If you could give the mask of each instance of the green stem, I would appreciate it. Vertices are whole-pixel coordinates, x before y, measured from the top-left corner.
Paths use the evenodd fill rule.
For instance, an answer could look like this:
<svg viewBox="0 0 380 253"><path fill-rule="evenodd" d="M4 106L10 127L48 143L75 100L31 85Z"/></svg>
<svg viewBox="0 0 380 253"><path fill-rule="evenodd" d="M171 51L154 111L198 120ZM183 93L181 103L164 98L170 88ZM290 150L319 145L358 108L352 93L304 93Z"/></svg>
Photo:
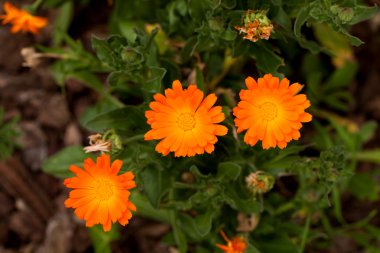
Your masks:
<svg viewBox="0 0 380 253"><path fill-rule="evenodd" d="M346 224L346 223L343 217L341 208L340 197L339 188L338 190L337 186L334 186L333 190L332 191L333 200L334 204L334 212L335 216L340 223L342 224Z"/></svg>
<svg viewBox="0 0 380 253"><path fill-rule="evenodd" d="M33 13L35 13L39 7L43 2L43 0L36 0L33 4L28 7L29 10Z"/></svg>
<svg viewBox="0 0 380 253"><path fill-rule="evenodd" d="M124 140L123 143L123 144L127 144L135 141L142 140L144 139L144 135L138 135L131 137Z"/></svg>
<svg viewBox="0 0 380 253"><path fill-rule="evenodd" d="M311 213L309 210L304 228L302 235L301 247L300 248L300 253L303 253L306 245L308 234L310 229L311 217Z"/></svg>

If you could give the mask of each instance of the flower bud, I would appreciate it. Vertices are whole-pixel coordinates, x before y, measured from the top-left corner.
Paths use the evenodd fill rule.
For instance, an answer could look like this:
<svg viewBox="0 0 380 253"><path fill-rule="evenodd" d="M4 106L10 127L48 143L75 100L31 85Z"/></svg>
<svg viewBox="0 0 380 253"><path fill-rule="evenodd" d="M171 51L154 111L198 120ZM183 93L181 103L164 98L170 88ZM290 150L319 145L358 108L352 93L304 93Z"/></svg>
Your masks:
<svg viewBox="0 0 380 253"><path fill-rule="evenodd" d="M108 131L103 135L99 133L91 135L88 137L89 141L89 146L84 147L84 151L87 153L92 152L108 152L112 155L119 153L122 149L122 142L120 138L115 132L112 128L111 130Z"/></svg>
<svg viewBox="0 0 380 253"><path fill-rule="evenodd" d="M247 188L256 195L257 194L262 194L267 192L273 188L274 183L275 179L272 175L262 171L258 171L250 174L246 177L246 180Z"/></svg>
<svg viewBox="0 0 380 253"><path fill-rule="evenodd" d="M129 46L126 46L123 50L121 54L121 57L123 61L130 65L137 65L143 62L144 60L144 59L143 55L134 48Z"/></svg>
<svg viewBox="0 0 380 253"><path fill-rule="evenodd" d="M102 138L111 143L111 149L110 151L111 155L114 155L119 153L123 148L123 144L121 140L119 135L116 134L115 130L112 129L108 131L104 134L104 137Z"/></svg>
<svg viewBox="0 0 380 253"><path fill-rule="evenodd" d="M271 33L273 29L273 26L270 20L266 15L266 11L256 11L248 10L243 18L243 27L237 26L234 27L240 32L238 33L243 33L246 35L242 38L255 42L261 39L269 39Z"/></svg>
<svg viewBox="0 0 380 253"><path fill-rule="evenodd" d="M353 18L354 17L354 13L352 9L353 8L341 8L341 10L338 15L339 19L343 22L341 23L346 23L350 22Z"/></svg>

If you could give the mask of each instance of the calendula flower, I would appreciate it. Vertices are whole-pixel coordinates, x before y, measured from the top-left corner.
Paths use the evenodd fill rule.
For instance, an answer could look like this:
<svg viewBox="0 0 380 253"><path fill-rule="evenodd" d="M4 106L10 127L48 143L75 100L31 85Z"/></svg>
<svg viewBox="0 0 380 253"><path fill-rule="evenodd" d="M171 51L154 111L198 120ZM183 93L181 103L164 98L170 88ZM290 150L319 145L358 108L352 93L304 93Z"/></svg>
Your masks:
<svg viewBox="0 0 380 253"><path fill-rule="evenodd" d="M236 29L241 33L245 34L243 38L251 41L254 42L258 41L260 39L264 39L268 40L273 29L273 25L272 25L270 20L266 15L266 11L256 11L248 10L245 15L243 19L243 26L235 26L235 30Z"/></svg>
<svg viewBox="0 0 380 253"><path fill-rule="evenodd" d="M0 20L1 18L3 24L12 24L11 32L16 33L21 31L24 32L29 32L34 34L38 34L40 30L46 26L49 21L45 18L32 15L25 10L19 9L8 2L5 2L3 6L5 13L4 15L0 15Z"/></svg>
<svg viewBox="0 0 380 253"><path fill-rule="evenodd" d="M225 117L220 106L213 106L217 99L216 94L210 94L203 100L204 94L194 85L190 85L187 89L183 89L180 82L177 80L173 82L172 89L165 89L165 96L161 94L154 95L155 101L151 102L149 106L152 110L146 111L147 123L153 128L145 134L145 140L161 140L156 147L156 151L166 156L170 152L174 152L175 156L194 156L195 154L212 153L214 150L214 145L218 140L216 136L222 136L226 134L228 130L225 126L217 124L223 121Z"/></svg>
<svg viewBox="0 0 380 253"><path fill-rule="evenodd" d="M216 245L217 247L221 249L226 253L244 253L247 247L247 243L245 238L240 236L237 236L235 237L231 240L227 237L223 231L220 232L222 236L227 243L227 245L217 244Z"/></svg>
<svg viewBox="0 0 380 253"><path fill-rule="evenodd" d="M299 130L302 126L302 122L308 122L312 120L312 116L304 110L311 105L305 94L297 94L303 86L298 83L295 83L289 86L289 80L284 77L282 80L267 73L263 78L259 78L257 83L253 78L249 77L245 80L248 90L240 90L240 96L241 100L233 110L233 113L236 117L234 121L237 128L238 133L248 129L243 140L248 144L254 146L260 139L262 142L262 148L267 149L277 146L282 149L286 147L288 142L292 140L297 140L301 137Z"/></svg>
<svg viewBox="0 0 380 253"><path fill-rule="evenodd" d="M111 165L109 156L103 153L95 162L89 158L84 161L84 170L72 164L69 169L77 176L67 179L63 182L65 186L72 189L69 194L69 198L64 203L67 208L74 208L77 216L86 221L86 226L90 227L96 224L102 224L104 231L110 231L112 223L118 222L123 226L129 223L132 216L131 211L136 211L135 205L129 201L130 190L136 186L133 180L134 176L132 172L127 172L118 176L118 173L122 165L122 160L115 160Z"/></svg>

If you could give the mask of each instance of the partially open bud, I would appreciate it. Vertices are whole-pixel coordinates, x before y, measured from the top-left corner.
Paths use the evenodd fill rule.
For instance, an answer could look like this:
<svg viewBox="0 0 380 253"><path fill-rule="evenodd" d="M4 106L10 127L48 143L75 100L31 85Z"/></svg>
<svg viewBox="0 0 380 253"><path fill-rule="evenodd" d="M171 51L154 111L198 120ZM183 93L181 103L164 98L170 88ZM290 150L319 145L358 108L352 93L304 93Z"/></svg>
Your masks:
<svg viewBox="0 0 380 253"><path fill-rule="evenodd" d="M257 194L262 194L267 192L273 188L274 183L275 179L272 175L262 171L258 171L250 174L246 177L246 180L247 188L256 195Z"/></svg>
<svg viewBox="0 0 380 253"><path fill-rule="evenodd" d="M84 151L87 153L94 152L99 152L97 151L104 152L110 152L111 145L111 141L102 139L102 135L99 133L95 134L88 137L89 141L89 146L84 147Z"/></svg>
<svg viewBox="0 0 380 253"><path fill-rule="evenodd" d="M270 20L266 15L267 11L263 11L263 10L258 11L248 10L243 18L243 26L235 26L235 28L240 32L238 33L243 33L246 35L242 38L255 42L260 39L264 39L268 40L273 29L273 26Z"/></svg>
<svg viewBox="0 0 380 253"><path fill-rule="evenodd" d="M89 146L84 147L84 151L87 153L92 152L110 152L112 156L112 154L116 154L122 150L122 142L120 138L115 132L115 131L111 129L111 130L108 131L103 135L99 133L91 135L88 137L89 141Z"/></svg>

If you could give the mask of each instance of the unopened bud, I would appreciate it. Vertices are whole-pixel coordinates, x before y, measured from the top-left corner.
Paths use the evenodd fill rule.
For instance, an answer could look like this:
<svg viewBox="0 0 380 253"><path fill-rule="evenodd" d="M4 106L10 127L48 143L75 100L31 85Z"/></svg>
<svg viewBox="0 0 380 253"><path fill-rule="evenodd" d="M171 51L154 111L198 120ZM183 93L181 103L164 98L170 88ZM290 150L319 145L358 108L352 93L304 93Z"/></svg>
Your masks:
<svg viewBox="0 0 380 253"><path fill-rule="evenodd" d="M123 148L122 141L119 135L112 129L108 131L107 131L104 136L103 139L110 142L111 144L110 152L112 156L113 155L118 154L122 149Z"/></svg>
<svg viewBox="0 0 380 253"><path fill-rule="evenodd" d="M130 65L137 65L143 62L144 60L144 59L143 55L134 48L128 46L124 48L121 54L121 57L123 61Z"/></svg>
<svg viewBox="0 0 380 253"><path fill-rule="evenodd" d="M354 10L353 12L352 8L342 8L338 15L339 19L343 22L341 23L347 23L351 21L353 19L354 15Z"/></svg>

